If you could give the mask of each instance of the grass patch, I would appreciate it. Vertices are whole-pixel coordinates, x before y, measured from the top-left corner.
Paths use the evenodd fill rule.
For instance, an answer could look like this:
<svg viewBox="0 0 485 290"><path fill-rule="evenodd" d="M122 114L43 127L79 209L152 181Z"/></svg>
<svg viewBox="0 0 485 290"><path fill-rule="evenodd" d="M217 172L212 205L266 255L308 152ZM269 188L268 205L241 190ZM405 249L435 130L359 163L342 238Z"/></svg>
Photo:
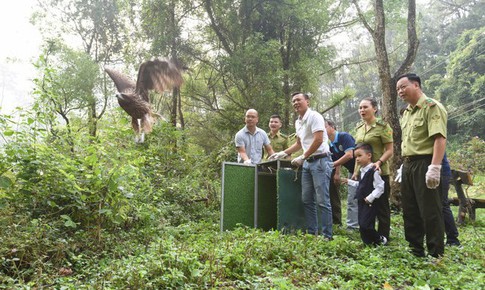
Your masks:
<svg viewBox="0 0 485 290"><path fill-rule="evenodd" d="M60 265L44 265L39 261L30 268L18 271L7 265L15 265L15 255L3 256L0 278L2 287L10 289L52 288L69 289L199 289L203 288L246 289L364 289L452 289L485 289L483 268L485 259L482 240L485 211L478 210L476 222L459 227L463 248L447 247L444 258L440 260L429 258L417 258L408 253L402 227L402 218L399 213L392 216L392 240L388 246L367 247L362 244L358 232L350 233L341 228L335 228L335 239L329 242L317 237L302 234L286 235L276 231L266 232L240 226L233 231L221 233L217 222L197 222L161 229L155 235L150 231L151 239L140 239L144 232L121 232L105 241L104 246L96 251L83 249L81 244L71 247L65 245L63 267L73 271L68 276L60 271ZM43 243L51 248L56 245Z"/></svg>

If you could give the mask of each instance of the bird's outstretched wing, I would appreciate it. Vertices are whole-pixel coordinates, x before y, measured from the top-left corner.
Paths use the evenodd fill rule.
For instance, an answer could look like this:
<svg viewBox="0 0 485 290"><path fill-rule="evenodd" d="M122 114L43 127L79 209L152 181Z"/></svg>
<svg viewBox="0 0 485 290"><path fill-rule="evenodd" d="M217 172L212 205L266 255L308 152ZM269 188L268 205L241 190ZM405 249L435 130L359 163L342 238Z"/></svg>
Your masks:
<svg viewBox="0 0 485 290"><path fill-rule="evenodd" d="M109 68L105 68L105 70L113 81L114 82L117 89L120 94L127 93L133 93L136 87L135 83L132 79L125 75L115 70Z"/></svg>
<svg viewBox="0 0 485 290"><path fill-rule="evenodd" d="M147 61L141 64L139 70L136 85L136 90L145 101L149 102L148 90L154 90L162 94L164 91L173 87L180 87L183 82L182 73L184 68L177 62L165 59L156 59Z"/></svg>

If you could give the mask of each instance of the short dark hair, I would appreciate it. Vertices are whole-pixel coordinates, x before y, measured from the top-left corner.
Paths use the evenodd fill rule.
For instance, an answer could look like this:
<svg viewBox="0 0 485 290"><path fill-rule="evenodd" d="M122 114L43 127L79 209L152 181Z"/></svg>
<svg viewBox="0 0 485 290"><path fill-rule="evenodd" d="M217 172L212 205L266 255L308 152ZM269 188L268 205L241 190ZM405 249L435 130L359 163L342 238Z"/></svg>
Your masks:
<svg viewBox="0 0 485 290"><path fill-rule="evenodd" d="M307 93L299 92L295 92L293 93L292 93L291 97L293 98L295 96L300 94L304 96L305 99L308 100L310 98L308 94Z"/></svg>
<svg viewBox="0 0 485 290"><path fill-rule="evenodd" d="M406 74L401 75L397 78L396 82L403 78L408 78L408 80L413 82L417 82L420 88L421 88L421 80L419 76L417 74L413 73L408 73Z"/></svg>
<svg viewBox="0 0 485 290"><path fill-rule="evenodd" d="M336 130L336 123L331 120L327 120L329 119L325 120L328 125L329 126Z"/></svg>
<svg viewBox="0 0 485 290"><path fill-rule="evenodd" d="M274 114L270 116L270 119L276 118L280 120L281 122L281 118L278 114Z"/></svg>
<svg viewBox="0 0 485 290"><path fill-rule="evenodd" d="M362 150L367 153L373 154L373 150L371 145L367 143L358 143L355 148L354 150L358 150L358 149Z"/></svg>

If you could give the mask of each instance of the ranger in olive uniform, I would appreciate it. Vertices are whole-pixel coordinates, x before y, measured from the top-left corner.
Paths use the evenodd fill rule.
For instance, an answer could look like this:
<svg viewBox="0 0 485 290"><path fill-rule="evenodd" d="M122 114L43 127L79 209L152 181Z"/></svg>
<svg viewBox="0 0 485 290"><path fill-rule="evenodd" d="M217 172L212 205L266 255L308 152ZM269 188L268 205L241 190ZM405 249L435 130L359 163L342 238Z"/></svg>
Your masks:
<svg viewBox="0 0 485 290"><path fill-rule="evenodd" d="M363 121L357 125L356 133L354 135L356 143L365 143L371 145L373 151L372 158L372 162L379 172L384 182L384 193L375 201L373 206L376 208L378 224L377 231L380 236L384 236L389 242L390 234L391 215L389 202L390 192L390 184L389 175L390 177L389 160L393 154L393 131L388 123L378 119L376 116L378 109L377 101L373 98L364 98L359 105L359 113ZM353 174L355 179L361 170L356 162L356 167Z"/></svg>
<svg viewBox="0 0 485 290"><path fill-rule="evenodd" d="M296 133L297 132L293 133L288 136L288 140L290 145L295 143L296 141L297 143L297 137ZM291 154L291 156L299 156L303 154L303 149L301 149ZM292 158L290 157L289 157L290 159Z"/></svg>
<svg viewBox="0 0 485 290"><path fill-rule="evenodd" d="M399 77L396 85L397 93L408 105L404 112L401 125L402 131L402 154L404 158L401 187L405 237L408 242L413 254L421 257L425 256L423 243L426 235L426 243L428 254L434 257L438 257L444 255L444 226L440 196L438 189L440 178L441 167L446 145L446 137L447 113L442 104L435 100L427 97L421 90L421 79L415 74L407 74Z"/></svg>
<svg viewBox="0 0 485 290"><path fill-rule="evenodd" d="M279 152L284 150L288 148L290 143L289 142L288 137L284 134L280 132L282 125L281 117L278 115L272 115L270 118L269 124L270 132L267 133L271 146L275 152ZM268 154L265 149L265 159L269 158Z"/></svg>

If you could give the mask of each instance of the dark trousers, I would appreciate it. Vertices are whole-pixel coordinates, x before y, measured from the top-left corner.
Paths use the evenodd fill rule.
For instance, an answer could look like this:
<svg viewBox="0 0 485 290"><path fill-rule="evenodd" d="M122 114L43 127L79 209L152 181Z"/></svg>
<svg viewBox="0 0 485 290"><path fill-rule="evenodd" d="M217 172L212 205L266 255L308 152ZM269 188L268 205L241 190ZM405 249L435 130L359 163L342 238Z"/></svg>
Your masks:
<svg viewBox="0 0 485 290"><path fill-rule="evenodd" d="M412 161L404 161L401 186L403 215L404 223L405 237L408 242L413 254L417 256L425 256L423 243L426 235L426 244L429 255L436 257L444 255L444 226L442 210L442 202L438 189L431 189L427 188L425 180L425 175L431 162L431 157Z"/></svg>
<svg viewBox="0 0 485 290"><path fill-rule="evenodd" d="M367 204L363 199L358 199L358 214L359 230L362 241L367 245L372 244L376 245L380 243L380 236L375 228L375 223L378 210L375 204L376 199L372 205Z"/></svg>
<svg viewBox="0 0 485 290"><path fill-rule="evenodd" d="M381 176L385 184L384 189L384 193L377 199L373 203L376 208L377 212L378 227L377 231L380 235L385 237L389 240L390 232L390 226L391 222L390 215L390 206L389 202L390 190L389 175Z"/></svg>
<svg viewBox="0 0 485 290"><path fill-rule="evenodd" d="M448 195L450 184L451 175L445 175L442 173L440 184L438 188L441 196L443 217L446 235L446 243L452 245L460 245L458 238L459 233L458 232L452 212L450 208L450 205L448 201Z"/></svg>
<svg viewBox="0 0 485 290"><path fill-rule="evenodd" d="M341 201L339 193L340 186L339 184L335 184L334 180L335 170L333 170L331 176L329 191L330 195L330 199L332 210L332 216L333 224L338 225L342 225L341 210Z"/></svg>

